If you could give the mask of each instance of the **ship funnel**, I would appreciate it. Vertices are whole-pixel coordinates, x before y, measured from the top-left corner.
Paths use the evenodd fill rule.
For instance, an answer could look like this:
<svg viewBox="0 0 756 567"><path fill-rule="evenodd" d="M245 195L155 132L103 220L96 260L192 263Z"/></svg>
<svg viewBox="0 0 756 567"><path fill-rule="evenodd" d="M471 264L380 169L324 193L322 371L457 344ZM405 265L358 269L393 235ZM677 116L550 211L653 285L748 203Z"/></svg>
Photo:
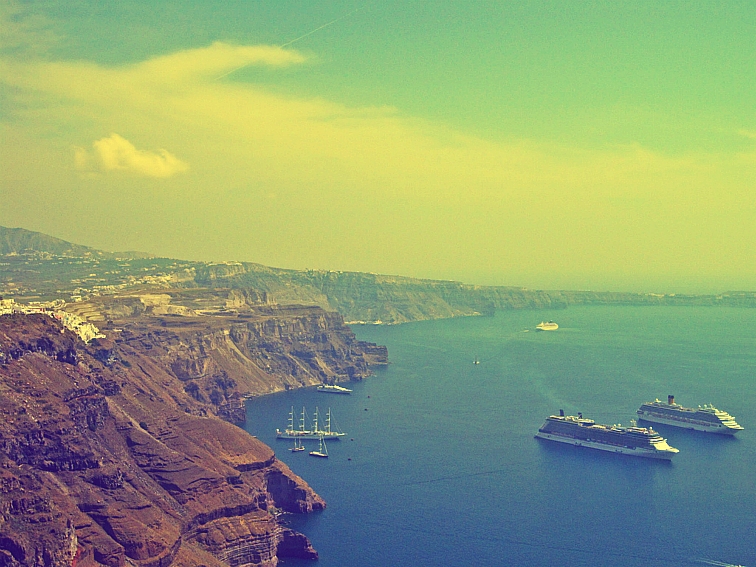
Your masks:
<svg viewBox="0 0 756 567"><path fill-rule="evenodd" d="M674 395L668 395L668 405L673 405L674 403Z"/></svg>
<svg viewBox="0 0 756 567"><path fill-rule="evenodd" d="M562 409L560 409L559 412L560 417L564 417L564 410Z"/></svg>

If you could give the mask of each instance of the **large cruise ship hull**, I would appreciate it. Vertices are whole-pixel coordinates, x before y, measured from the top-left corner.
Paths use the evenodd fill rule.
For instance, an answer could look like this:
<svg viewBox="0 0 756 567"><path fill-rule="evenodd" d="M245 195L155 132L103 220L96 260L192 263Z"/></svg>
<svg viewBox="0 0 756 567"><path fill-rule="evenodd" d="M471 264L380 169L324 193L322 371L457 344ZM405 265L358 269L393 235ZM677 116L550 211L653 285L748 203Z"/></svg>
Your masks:
<svg viewBox="0 0 756 567"><path fill-rule="evenodd" d="M744 428L732 428L720 423L713 423L695 422L684 419L678 419L662 416L648 412L644 412L638 411L638 419L644 421L653 423L666 425L693 430L731 436Z"/></svg>
<svg viewBox="0 0 756 567"><path fill-rule="evenodd" d="M671 460L678 450L653 449L638 447L636 448L612 445L603 443L559 435L551 434L540 431L535 435L536 438L559 442L580 447L585 447L613 453L617 453L639 457L649 458L663 460Z"/></svg>

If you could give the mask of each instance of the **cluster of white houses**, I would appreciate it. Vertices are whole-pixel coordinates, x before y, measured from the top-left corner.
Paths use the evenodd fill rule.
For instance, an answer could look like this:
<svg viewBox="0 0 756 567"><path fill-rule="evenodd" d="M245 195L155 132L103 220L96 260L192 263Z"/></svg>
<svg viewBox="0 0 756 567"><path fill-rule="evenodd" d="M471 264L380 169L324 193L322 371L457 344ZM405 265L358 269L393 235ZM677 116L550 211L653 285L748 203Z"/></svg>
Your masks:
<svg viewBox="0 0 756 567"><path fill-rule="evenodd" d="M63 308L66 303L62 300L57 300L49 302L31 302L27 304L16 303L14 299L0 299L0 316L11 314L45 314L59 321L65 328L74 332L86 343L96 338L105 338L105 335L101 333L97 327L74 314L66 312Z"/></svg>

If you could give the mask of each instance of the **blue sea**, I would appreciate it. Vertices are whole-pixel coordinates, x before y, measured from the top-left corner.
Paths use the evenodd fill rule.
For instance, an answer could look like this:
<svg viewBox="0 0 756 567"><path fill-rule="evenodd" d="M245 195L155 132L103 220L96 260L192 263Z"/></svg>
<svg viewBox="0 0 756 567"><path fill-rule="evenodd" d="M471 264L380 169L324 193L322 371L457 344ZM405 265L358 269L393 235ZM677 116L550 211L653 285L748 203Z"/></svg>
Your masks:
<svg viewBox="0 0 756 567"><path fill-rule="evenodd" d="M584 306L552 311L504 311L492 317L463 318L388 326L355 326L358 338L388 346L391 364L353 386L352 396L323 395L311 389L266 396L248 402L246 429L274 448L277 455L328 501L325 512L285 517L290 526L306 534L320 554L319 567L450 566L670 566L733 565L756 566L756 310L696 307L633 307ZM557 444L533 438L546 417L563 409L604 423L629 425L641 403L670 395L687 407L710 403L732 414L745 429L733 438L654 426L680 453L669 463ZM275 427L285 428L291 407L298 413L305 405L309 414L329 408L347 438L328 443L328 460L288 451L291 442L275 439ZM557 332L534 332L535 324L551 318L560 324ZM285 566L312 565L288 559Z"/></svg>

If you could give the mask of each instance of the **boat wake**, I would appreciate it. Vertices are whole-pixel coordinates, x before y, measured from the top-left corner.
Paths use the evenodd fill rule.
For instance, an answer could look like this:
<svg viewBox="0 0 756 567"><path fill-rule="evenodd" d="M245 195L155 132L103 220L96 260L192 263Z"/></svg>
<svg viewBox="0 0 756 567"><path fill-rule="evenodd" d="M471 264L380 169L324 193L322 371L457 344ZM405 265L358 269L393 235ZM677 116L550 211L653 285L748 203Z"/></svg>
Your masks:
<svg viewBox="0 0 756 567"><path fill-rule="evenodd" d="M722 567L746 567L740 564L732 564L725 562L715 560L703 559L697 559L696 562L707 565Z"/></svg>

